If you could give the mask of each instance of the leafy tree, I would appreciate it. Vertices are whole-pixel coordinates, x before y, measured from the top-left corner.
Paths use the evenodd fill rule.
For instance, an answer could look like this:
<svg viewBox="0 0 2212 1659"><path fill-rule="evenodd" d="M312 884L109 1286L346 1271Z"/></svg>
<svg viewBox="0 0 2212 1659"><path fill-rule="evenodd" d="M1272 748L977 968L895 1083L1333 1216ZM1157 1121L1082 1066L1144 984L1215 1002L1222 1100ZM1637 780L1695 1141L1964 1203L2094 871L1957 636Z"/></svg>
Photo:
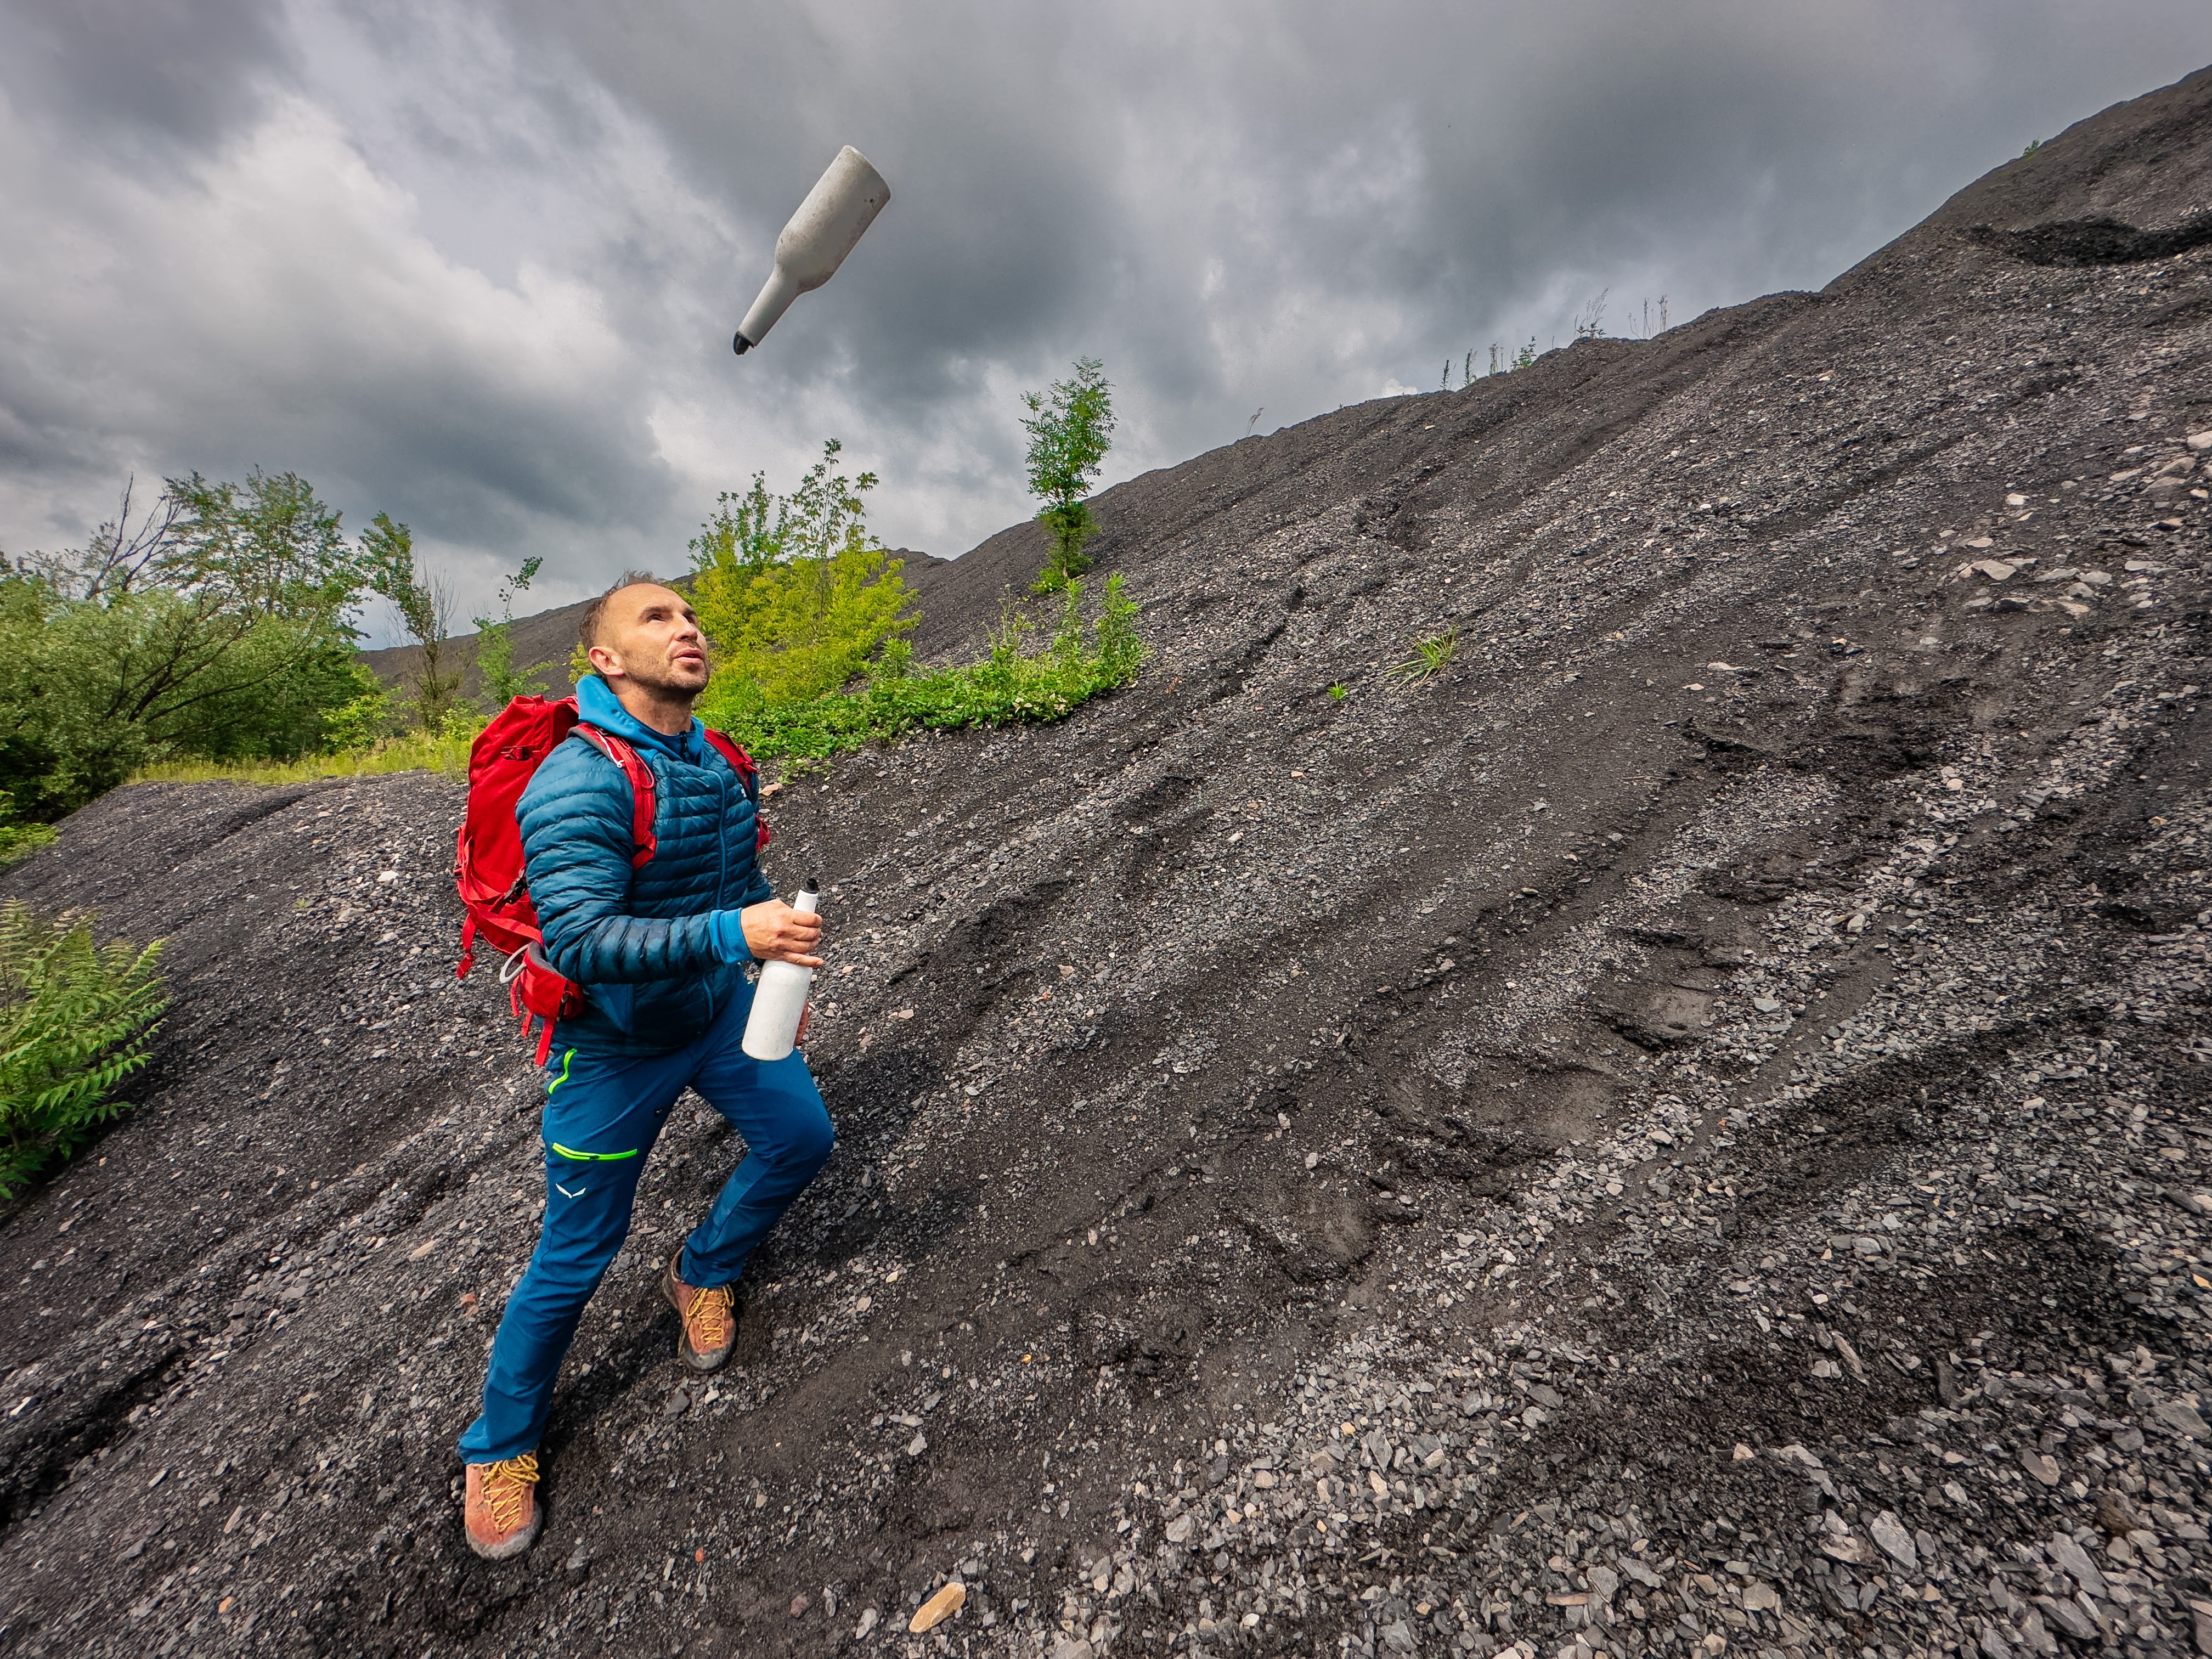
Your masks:
<svg viewBox="0 0 2212 1659"><path fill-rule="evenodd" d="M12 1197L50 1158L67 1155L100 1124L126 1109L109 1097L116 1085L146 1064L149 1035L167 1003L158 970L159 943L137 951L124 942L96 946L88 921L80 915L64 921L42 920L20 903L0 907L0 1199Z"/></svg>
<svg viewBox="0 0 2212 1659"><path fill-rule="evenodd" d="M407 526L394 523L386 514L378 513L361 539L368 587L395 605L405 631L421 653L414 681L414 709L420 728L428 732L442 730L447 715L455 710L462 671L445 667L453 606L451 591L441 575L418 570Z"/></svg>
<svg viewBox="0 0 2212 1659"><path fill-rule="evenodd" d="M725 492L690 547L694 563L693 602L717 653L716 669L703 703L726 719L732 710L827 695L848 683L879 650L916 625L900 561L894 560L866 529L865 495L879 482L872 472L852 478L830 470L842 446L830 439L818 460L788 497L769 493L760 472L743 495Z"/></svg>
<svg viewBox="0 0 2212 1659"><path fill-rule="evenodd" d="M542 556L534 556L526 560L519 569L503 580L497 592L502 617L496 623L485 617L476 617L477 666L490 706L499 709L518 696L538 694L544 689L538 677L554 664L546 660L517 670L514 664L512 599L515 592L527 590L542 565Z"/></svg>
<svg viewBox="0 0 2212 1659"><path fill-rule="evenodd" d="M25 818L51 821L127 777L145 760L171 754L228 758L295 757L323 745L325 714L362 693L346 611L361 592L363 554L339 534L338 519L296 475L253 472L244 485L173 478L156 503L139 512L127 487L120 512L82 550L33 555L0 568L0 785Z"/></svg>
<svg viewBox="0 0 2212 1659"><path fill-rule="evenodd" d="M1069 380L1053 383L1048 393L1024 392L1023 400L1031 414L1022 422L1030 439L1026 458L1030 493L1046 502L1037 517L1046 528L1052 546L1048 560L1033 590L1041 592L1061 586L1090 568L1082 550L1098 527L1085 498L1100 471L1115 424L1109 387L1098 359L1079 358Z"/></svg>

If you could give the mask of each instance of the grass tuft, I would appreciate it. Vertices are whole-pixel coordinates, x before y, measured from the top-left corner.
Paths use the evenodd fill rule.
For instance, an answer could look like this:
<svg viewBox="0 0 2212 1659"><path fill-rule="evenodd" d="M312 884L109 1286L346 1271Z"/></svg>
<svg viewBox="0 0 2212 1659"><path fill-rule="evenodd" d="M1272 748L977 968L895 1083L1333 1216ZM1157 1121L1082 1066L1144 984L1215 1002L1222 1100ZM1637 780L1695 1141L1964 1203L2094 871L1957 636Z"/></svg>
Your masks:
<svg viewBox="0 0 2212 1659"><path fill-rule="evenodd" d="M484 720L449 719L443 731L432 734L411 732L380 742L369 748L307 757L294 762L264 761L217 762L191 758L158 763L140 769L132 782L182 782L230 781L258 784L282 784L425 770L460 776L466 774L471 744Z"/></svg>
<svg viewBox="0 0 2212 1659"><path fill-rule="evenodd" d="M1443 633L1414 641L1410 656L1389 670L1392 678L1403 684L1416 684L1435 677L1455 659L1458 641L1455 627Z"/></svg>

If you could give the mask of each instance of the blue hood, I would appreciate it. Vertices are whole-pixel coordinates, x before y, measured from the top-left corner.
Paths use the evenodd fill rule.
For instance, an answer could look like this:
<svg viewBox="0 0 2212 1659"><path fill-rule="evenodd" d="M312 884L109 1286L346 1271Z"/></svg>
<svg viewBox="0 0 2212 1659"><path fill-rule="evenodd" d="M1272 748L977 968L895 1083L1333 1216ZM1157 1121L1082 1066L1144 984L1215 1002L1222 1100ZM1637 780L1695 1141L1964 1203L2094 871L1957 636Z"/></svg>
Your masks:
<svg viewBox="0 0 2212 1659"><path fill-rule="evenodd" d="M577 684L576 692L580 720L629 742L635 747L661 751L695 766L706 765L708 751L702 722L695 716L687 732L674 737L652 729L628 712L605 682L594 673L583 678Z"/></svg>

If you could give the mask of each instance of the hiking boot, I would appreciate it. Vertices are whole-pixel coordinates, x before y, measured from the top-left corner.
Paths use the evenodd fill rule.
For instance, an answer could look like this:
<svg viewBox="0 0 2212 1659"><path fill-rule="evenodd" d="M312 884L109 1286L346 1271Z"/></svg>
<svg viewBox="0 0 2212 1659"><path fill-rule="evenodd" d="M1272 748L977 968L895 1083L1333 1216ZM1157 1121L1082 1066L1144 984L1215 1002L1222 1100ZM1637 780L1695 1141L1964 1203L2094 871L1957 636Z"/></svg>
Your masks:
<svg viewBox="0 0 2212 1659"><path fill-rule="evenodd" d="M718 1370L726 1362L733 1348L736 1329L733 1287L726 1285L702 1289L691 1286L681 1280L678 1269L682 1255L681 1246L667 1262L662 1281L662 1290L682 1319L678 1355L690 1368L703 1373Z"/></svg>
<svg viewBox="0 0 2212 1659"><path fill-rule="evenodd" d="M532 1544L542 1523L533 1490L540 1477L534 1452L496 1462L467 1464L464 1522L470 1547L480 1557L491 1560L504 1560L521 1553Z"/></svg>

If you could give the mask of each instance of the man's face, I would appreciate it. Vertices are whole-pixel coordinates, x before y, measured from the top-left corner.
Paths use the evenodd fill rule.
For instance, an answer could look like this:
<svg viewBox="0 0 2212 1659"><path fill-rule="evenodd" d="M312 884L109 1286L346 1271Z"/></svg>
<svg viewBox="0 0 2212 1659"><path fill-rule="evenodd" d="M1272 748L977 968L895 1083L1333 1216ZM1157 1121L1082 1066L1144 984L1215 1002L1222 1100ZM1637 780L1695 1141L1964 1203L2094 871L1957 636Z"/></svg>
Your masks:
<svg viewBox="0 0 2212 1659"><path fill-rule="evenodd" d="M599 625L599 642L588 653L594 667L611 680L625 678L646 690L688 698L705 689L710 672L705 639L692 608L679 592L657 584L638 584L620 590L607 599Z"/></svg>

